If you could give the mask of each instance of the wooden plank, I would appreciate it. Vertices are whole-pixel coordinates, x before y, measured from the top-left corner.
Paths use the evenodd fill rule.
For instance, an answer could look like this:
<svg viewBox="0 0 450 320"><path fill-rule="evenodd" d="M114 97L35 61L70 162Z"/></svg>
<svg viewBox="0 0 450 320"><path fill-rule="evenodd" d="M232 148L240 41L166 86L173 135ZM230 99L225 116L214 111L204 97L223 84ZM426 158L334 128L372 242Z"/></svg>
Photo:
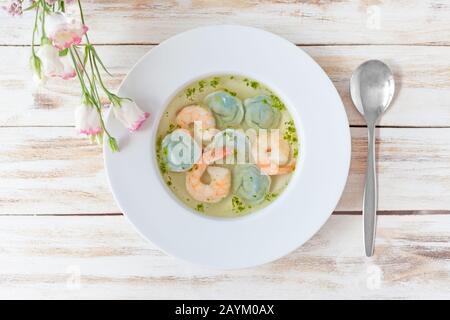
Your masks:
<svg viewBox="0 0 450 320"><path fill-rule="evenodd" d="M391 0L381 1L377 0L305 1L291 0L277 1L263 0L251 1L233 0L229 1L215 0L171 0L148 1L132 0L127 1L115 0L91 0L83 2L87 23L91 30L90 38L99 43L130 43L151 44L158 43L175 34L195 27L214 24L240 24L263 28L278 34L298 44L450 44L450 25L448 21L450 14L450 6L446 0ZM29 44L33 20L32 13L25 16L17 19L3 17L0 21L0 44ZM69 12L76 12L77 7L69 7Z"/></svg>
<svg viewBox="0 0 450 320"><path fill-rule="evenodd" d="M394 126L450 126L450 58L450 47L392 46L320 46L303 48L323 67L335 84L344 102L351 125L363 125L364 121L354 107L349 96L349 79L354 69L365 60L375 58L383 59L390 64L396 74L397 86L397 94L393 103L388 112L381 121L381 125ZM30 48L0 47L0 55L3 59L2 72L0 76L0 126L73 126L73 110L80 100L77 80L66 81L53 79L48 82L45 88L34 89L27 65ZM104 77L111 87L116 88L126 73L152 46L103 46L98 48L105 63L114 75L114 78Z"/></svg>
<svg viewBox="0 0 450 320"><path fill-rule="evenodd" d="M107 185L100 147L91 144L82 138L75 137L73 128L4 128L0 129L0 214L80 214L115 213L120 212L113 200ZM379 178L379 210L449 210L450 203L450 129L423 128L419 129L401 128L383 128L378 131L379 138L377 145ZM352 128L352 163L346 188L337 211L360 211L366 158L366 128Z"/></svg>
<svg viewBox="0 0 450 320"><path fill-rule="evenodd" d="M0 47L0 55L3 59L2 72L0 76L0 126L73 126L74 120L74 110L81 101L79 84L77 79L68 80L54 79L49 79L44 86L36 86L32 79L28 63L31 48L27 47ZM110 72L114 74L113 79L106 74L104 79L110 87L117 88L127 72L149 48L141 46L108 46L106 47L99 47L99 51Z"/></svg>
<svg viewBox="0 0 450 320"><path fill-rule="evenodd" d="M377 242L375 256L371 258L363 257L361 216L333 216L319 232L302 247L286 257L275 262L254 268L231 271L214 270L190 265L163 254L154 246L144 241L122 217L0 217L0 298L78 299L87 298L129 299L133 298L186 299L290 299L308 298L365 299L393 298L398 299L450 299L450 260L449 233L450 215L432 215L428 216L383 216L379 218Z"/></svg>
<svg viewBox="0 0 450 320"><path fill-rule="evenodd" d="M69 214L73 213L82 214L119 212L107 185L101 150L99 146L90 144L86 139L76 136L73 128L0 128L0 168L0 214Z"/></svg>
<svg viewBox="0 0 450 320"><path fill-rule="evenodd" d="M338 90L345 105L350 124L355 125L366 124L352 103L349 91L349 81L354 70L363 62L370 59L379 59L385 61L393 70L396 83L396 93L393 101L387 112L380 121L380 125L391 126L450 126L450 58L450 47L402 46L335 46L331 47L308 47L302 48L312 56L327 73Z"/></svg>
<svg viewBox="0 0 450 320"><path fill-rule="evenodd" d="M377 164L379 188L378 192L379 204L379 210L448 210L450 206L450 179L450 169L448 165L450 161L450 129L416 128L379 128L377 132L376 152L378 160ZM352 159L350 173L345 190L337 209L342 211L353 210L360 211L362 207L362 193L364 184L367 152L367 130L363 128L354 128L351 130L352 136Z"/></svg>

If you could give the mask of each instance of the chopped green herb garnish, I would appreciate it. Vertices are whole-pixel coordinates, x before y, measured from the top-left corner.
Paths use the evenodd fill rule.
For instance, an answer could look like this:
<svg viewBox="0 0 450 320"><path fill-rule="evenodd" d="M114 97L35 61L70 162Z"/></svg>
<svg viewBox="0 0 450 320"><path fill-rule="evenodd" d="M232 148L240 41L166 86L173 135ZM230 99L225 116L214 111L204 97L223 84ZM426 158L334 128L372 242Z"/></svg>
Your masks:
<svg viewBox="0 0 450 320"><path fill-rule="evenodd" d="M160 161L159 164L160 171L164 174L168 173L167 172L167 165L162 161Z"/></svg>
<svg viewBox="0 0 450 320"><path fill-rule="evenodd" d="M162 146L162 136L158 136L156 144L156 153L158 165L162 174L166 174L167 172L167 166L165 162L164 162Z"/></svg>
<svg viewBox="0 0 450 320"><path fill-rule="evenodd" d="M228 93L233 96L236 96L238 94L235 92L225 88L224 91Z"/></svg>
<svg viewBox="0 0 450 320"><path fill-rule="evenodd" d="M270 192L265 195L265 200L269 202L273 201L278 195L278 194Z"/></svg>
<svg viewBox="0 0 450 320"><path fill-rule="evenodd" d="M233 209L232 210L237 213L239 213L243 212L246 208L244 204L239 197L234 195L232 198L232 205Z"/></svg>
<svg viewBox="0 0 450 320"><path fill-rule="evenodd" d="M161 135L159 135L157 139L156 145L158 150L159 149L160 149L162 145L162 141L163 139Z"/></svg>
<svg viewBox="0 0 450 320"><path fill-rule="evenodd" d="M291 120L286 122L285 121L286 126L285 133L284 131L283 138L292 145L297 143L298 141L298 139L295 126L293 120Z"/></svg>
<svg viewBox="0 0 450 320"><path fill-rule="evenodd" d="M256 90L257 89L258 89L260 85L259 84L257 81L251 81L250 84L251 87Z"/></svg>
<svg viewBox="0 0 450 320"><path fill-rule="evenodd" d="M167 134L169 134L176 130L177 129L181 128L177 125L171 124L170 123L168 130L167 129Z"/></svg>
<svg viewBox="0 0 450 320"><path fill-rule="evenodd" d="M187 88L185 93L186 97L187 98L191 100L193 100L193 96L195 95L196 89L197 88L193 87L191 88Z"/></svg>
<svg viewBox="0 0 450 320"><path fill-rule="evenodd" d="M219 79L220 81L219 77L214 77L210 82L210 86L214 88L216 88L219 84Z"/></svg>
<svg viewBox="0 0 450 320"><path fill-rule="evenodd" d="M197 206L195 208L196 211L200 212L204 212L204 205L202 204L197 204Z"/></svg>
<svg viewBox="0 0 450 320"><path fill-rule="evenodd" d="M249 78L245 78L244 77L243 82L245 82L246 86L251 87L256 90L256 89L260 88L260 86L259 82L252 80L247 79Z"/></svg>
<svg viewBox="0 0 450 320"><path fill-rule="evenodd" d="M276 95L272 94L271 93L270 97L272 101L272 107L273 107L281 111L284 111L286 108L284 104Z"/></svg>
<svg viewBox="0 0 450 320"><path fill-rule="evenodd" d="M204 80L202 80L198 82L199 88L199 92L203 92L204 89L207 84L208 83Z"/></svg>

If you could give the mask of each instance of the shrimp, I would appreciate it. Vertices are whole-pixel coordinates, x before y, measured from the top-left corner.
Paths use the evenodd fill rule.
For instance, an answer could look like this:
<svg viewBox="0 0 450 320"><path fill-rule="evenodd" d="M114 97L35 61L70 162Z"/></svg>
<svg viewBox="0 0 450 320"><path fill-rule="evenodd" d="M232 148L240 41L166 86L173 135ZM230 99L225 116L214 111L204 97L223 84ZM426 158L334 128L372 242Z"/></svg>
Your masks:
<svg viewBox="0 0 450 320"><path fill-rule="evenodd" d="M191 105L185 107L177 114L176 118L176 122L179 127L185 129L189 129L193 125L194 134L194 138L198 141L205 142L210 142L214 136L220 131L215 128L216 124L214 116L210 110L201 107L197 105Z"/></svg>
<svg viewBox="0 0 450 320"><path fill-rule="evenodd" d="M264 165L258 165L262 173L266 174L267 175L282 175L287 174L295 170L295 167L296 163L295 159L291 159L287 164L280 166L274 164Z"/></svg>
<svg viewBox="0 0 450 320"><path fill-rule="evenodd" d="M229 155L233 151L230 149L214 149L207 151L203 154L202 161L195 165L192 170L186 174L186 188L188 192L195 200L207 203L216 203L220 201L229 194L231 187L231 174L229 169L215 166L208 166L212 163ZM209 175L211 180L209 184L202 183L201 178L206 170Z"/></svg>
<svg viewBox="0 0 450 320"><path fill-rule="evenodd" d="M264 173L268 175L281 175L289 173L295 170L295 166L296 162L295 159L290 159L291 148L288 142L281 138L278 133L272 131L269 139L267 139L267 134L261 133L252 144L252 153L257 165L261 170Z"/></svg>

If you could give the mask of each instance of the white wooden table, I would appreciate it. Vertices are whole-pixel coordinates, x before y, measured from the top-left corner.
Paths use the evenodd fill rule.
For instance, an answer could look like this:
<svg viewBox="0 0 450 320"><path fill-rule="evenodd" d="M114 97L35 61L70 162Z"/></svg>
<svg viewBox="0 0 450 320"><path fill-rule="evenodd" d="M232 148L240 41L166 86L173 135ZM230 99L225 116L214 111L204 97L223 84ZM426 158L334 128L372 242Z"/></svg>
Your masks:
<svg viewBox="0 0 450 320"><path fill-rule="evenodd" d="M248 1L191 1L85 0L84 4L91 37L115 77L108 83L115 88L129 69L143 54L161 41L179 32L196 26L223 23L235 23L256 26L276 33L297 44L314 58L330 76L344 101L351 126L353 152L351 170L346 189L335 213L318 234L301 248L281 260L257 268L221 272L191 266L167 256L141 238L122 216L108 189L100 148L75 135L73 127L73 109L79 102L77 82L50 81L45 89L33 89L27 66L32 22L31 16L17 19L1 17L0 28L0 298L347 298L450 298L450 0L278 1L258 0ZM377 140L380 212L376 254L370 259L364 257L361 236L361 200L366 151L366 131L363 121L349 101L348 83L352 70L363 61L372 58L382 59L392 67L396 75L398 93L390 110L381 122Z"/></svg>

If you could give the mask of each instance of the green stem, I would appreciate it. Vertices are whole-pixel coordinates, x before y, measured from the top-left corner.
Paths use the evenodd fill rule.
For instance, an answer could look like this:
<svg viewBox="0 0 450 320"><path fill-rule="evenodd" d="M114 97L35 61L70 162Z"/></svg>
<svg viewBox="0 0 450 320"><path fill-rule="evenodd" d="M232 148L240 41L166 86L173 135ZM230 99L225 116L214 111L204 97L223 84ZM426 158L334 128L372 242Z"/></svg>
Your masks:
<svg viewBox="0 0 450 320"><path fill-rule="evenodd" d="M82 23L85 24L84 16L83 11L81 4L81 1L79 0L77 0L80 13Z"/></svg>
<svg viewBox="0 0 450 320"><path fill-rule="evenodd" d="M86 68L86 66L84 66L85 70L84 74L88 80L89 84L90 84L91 92L89 95L100 116L100 120L102 128L109 138L113 138L108 131L105 126L101 112L101 102L97 90L96 92L95 82L95 78L91 79L88 74ZM76 50L72 50L74 51L79 63L82 64L82 62L81 58ZM92 74L94 77L92 66L91 64Z"/></svg>
<svg viewBox="0 0 450 320"><path fill-rule="evenodd" d="M93 59L93 64L97 74L97 77L101 86L103 90L110 100L111 100L111 96L115 97L116 95L110 92L105 85L101 77L101 75L98 67L96 61L95 56Z"/></svg>
<svg viewBox="0 0 450 320"><path fill-rule="evenodd" d="M95 48L91 44L92 53L93 51L93 57L96 59L93 61L97 61L101 64L100 65L107 74L112 77L112 75L107 69L100 58Z"/></svg>
<svg viewBox="0 0 450 320"><path fill-rule="evenodd" d="M79 69L78 64L76 61L76 59L72 51L73 50L77 50L75 49L70 48L69 50L76 72L78 78L83 92L83 94L88 94L88 91L82 75Z"/></svg>
<svg viewBox="0 0 450 320"><path fill-rule="evenodd" d="M98 81L103 90L107 96L109 100L122 99L124 98L122 98L109 91L103 81L96 61L98 60L99 62L108 74L110 74L109 73L104 66L101 60L92 44L91 44L87 33L86 32L85 36L87 44L89 59L90 59L94 60L90 62L92 68L96 70ZM85 25L85 20L81 2L80 0L77 0L78 5L82 24Z"/></svg>
<svg viewBox="0 0 450 320"><path fill-rule="evenodd" d="M39 10L39 7L36 7L36 11L34 25L32 36L32 45L31 43L32 54L35 58L36 57L35 48L35 35L37 31L37 26Z"/></svg>
<svg viewBox="0 0 450 320"><path fill-rule="evenodd" d="M40 0L40 2L42 6L43 10L42 11L42 23L41 27L42 29L42 33L41 40L46 38L45 25L45 17L46 5L45 0Z"/></svg>
<svg viewBox="0 0 450 320"><path fill-rule="evenodd" d="M82 7L81 2L80 0L77 0L78 5L81 19L82 24L85 25L85 21ZM87 33L86 32L85 36L87 43L90 44L89 38Z"/></svg>

